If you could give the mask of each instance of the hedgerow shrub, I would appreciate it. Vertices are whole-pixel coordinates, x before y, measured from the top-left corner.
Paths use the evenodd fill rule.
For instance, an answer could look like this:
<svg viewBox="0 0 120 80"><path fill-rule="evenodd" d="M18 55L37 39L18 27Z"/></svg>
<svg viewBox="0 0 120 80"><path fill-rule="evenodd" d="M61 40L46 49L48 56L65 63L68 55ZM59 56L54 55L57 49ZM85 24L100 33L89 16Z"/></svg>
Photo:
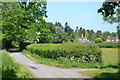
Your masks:
<svg viewBox="0 0 120 80"><path fill-rule="evenodd" d="M77 62L101 62L101 55L102 51L97 46L89 44L85 44L69 43L64 43L60 44L32 44L27 46L26 49L31 52L35 54L37 54L42 57L47 58L60 59L58 58L64 57Z"/></svg>
<svg viewBox="0 0 120 80"><path fill-rule="evenodd" d="M101 48L120 48L120 43L107 43L103 42L105 43L82 43L84 44L88 44L95 45Z"/></svg>
<svg viewBox="0 0 120 80"><path fill-rule="evenodd" d="M95 43L102 43L104 41L100 38L96 38L95 41Z"/></svg>
<svg viewBox="0 0 120 80"><path fill-rule="evenodd" d="M100 44L96 44L101 48L119 48L120 47L119 43L102 43Z"/></svg>

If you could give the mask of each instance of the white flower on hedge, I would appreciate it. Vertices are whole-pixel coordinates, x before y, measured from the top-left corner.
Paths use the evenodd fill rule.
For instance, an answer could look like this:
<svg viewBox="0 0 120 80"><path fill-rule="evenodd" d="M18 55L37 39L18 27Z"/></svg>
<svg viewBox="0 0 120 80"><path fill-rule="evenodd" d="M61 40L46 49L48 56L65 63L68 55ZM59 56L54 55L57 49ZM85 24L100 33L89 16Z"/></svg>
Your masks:
<svg viewBox="0 0 120 80"><path fill-rule="evenodd" d="M39 41L39 39L35 39L37 40L38 43Z"/></svg>
<svg viewBox="0 0 120 80"><path fill-rule="evenodd" d="M40 32L36 32L37 35L40 35Z"/></svg>
<svg viewBox="0 0 120 80"><path fill-rule="evenodd" d="M74 56L73 56L69 59L74 60Z"/></svg>

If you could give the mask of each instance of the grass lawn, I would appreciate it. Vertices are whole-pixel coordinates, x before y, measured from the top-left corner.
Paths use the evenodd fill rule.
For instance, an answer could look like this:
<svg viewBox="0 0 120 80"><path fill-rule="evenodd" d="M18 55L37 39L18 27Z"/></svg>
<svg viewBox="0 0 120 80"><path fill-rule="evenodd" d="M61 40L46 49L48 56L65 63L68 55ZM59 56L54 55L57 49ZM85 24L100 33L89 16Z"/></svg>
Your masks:
<svg viewBox="0 0 120 80"><path fill-rule="evenodd" d="M120 76L120 73L118 69L107 68L103 70L91 70L83 71L79 71L79 73L82 73L84 75L89 76L93 78L120 78L119 74Z"/></svg>
<svg viewBox="0 0 120 80"><path fill-rule="evenodd" d="M115 66L118 66L118 57L119 59L118 54L118 48L101 48L103 52L102 56L103 66L104 66L108 67L103 70L97 70L91 71L93 70L89 71L79 71L79 73L81 73L87 76L93 77L96 78L120 78L119 74L120 76L120 73L118 67ZM110 67L112 68L107 68Z"/></svg>
<svg viewBox="0 0 120 80"><path fill-rule="evenodd" d="M120 55L119 53L118 55L118 48L101 48L103 52L102 56L103 66L108 66L106 65L111 66L113 66L118 64L118 59L120 58L119 54Z"/></svg>
<svg viewBox="0 0 120 80"><path fill-rule="evenodd" d="M101 48L104 54L105 53L118 53L118 48Z"/></svg>
<svg viewBox="0 0 120 80"><path fill-rule="evenodd" d="M11 56L10 56L8 52L4 51L0 51L0 54L2 58L2 64L0 66L2 66L2 77L3 79L6 78L4 79L8 78L6 79L13 78L23 78L24 79L29 78L33 78L31 73L20 64Z"/></svg>

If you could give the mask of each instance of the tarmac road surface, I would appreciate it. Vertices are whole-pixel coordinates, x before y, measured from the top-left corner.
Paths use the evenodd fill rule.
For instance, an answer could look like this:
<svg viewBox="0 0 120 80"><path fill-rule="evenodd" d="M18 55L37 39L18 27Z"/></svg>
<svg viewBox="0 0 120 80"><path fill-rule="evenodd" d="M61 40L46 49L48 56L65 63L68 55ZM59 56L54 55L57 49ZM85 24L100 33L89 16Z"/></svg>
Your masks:
<svg viewBox="0 0 120 80"><path fill-rule="evenodd" d="M38 78L89 78L81 74L78 74L76 71L64 69L62 68L53 67L41 64L36 63L33 61L29 59L22 54L18 52L14 52L9 55L13 56L16 60L16 61L20 63L21 64L32 73L33 77Z"/></svg>

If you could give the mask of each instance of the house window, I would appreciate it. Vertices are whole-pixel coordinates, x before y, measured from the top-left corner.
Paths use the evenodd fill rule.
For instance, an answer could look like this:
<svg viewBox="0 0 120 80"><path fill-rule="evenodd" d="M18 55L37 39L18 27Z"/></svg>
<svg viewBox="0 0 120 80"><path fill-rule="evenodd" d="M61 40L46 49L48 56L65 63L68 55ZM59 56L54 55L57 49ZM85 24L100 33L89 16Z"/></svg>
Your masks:
<svg viewBox="0 0 120 80"><path fill-rule="evenodd" d="M114 40L111 41L114 42Z"/></svg>

